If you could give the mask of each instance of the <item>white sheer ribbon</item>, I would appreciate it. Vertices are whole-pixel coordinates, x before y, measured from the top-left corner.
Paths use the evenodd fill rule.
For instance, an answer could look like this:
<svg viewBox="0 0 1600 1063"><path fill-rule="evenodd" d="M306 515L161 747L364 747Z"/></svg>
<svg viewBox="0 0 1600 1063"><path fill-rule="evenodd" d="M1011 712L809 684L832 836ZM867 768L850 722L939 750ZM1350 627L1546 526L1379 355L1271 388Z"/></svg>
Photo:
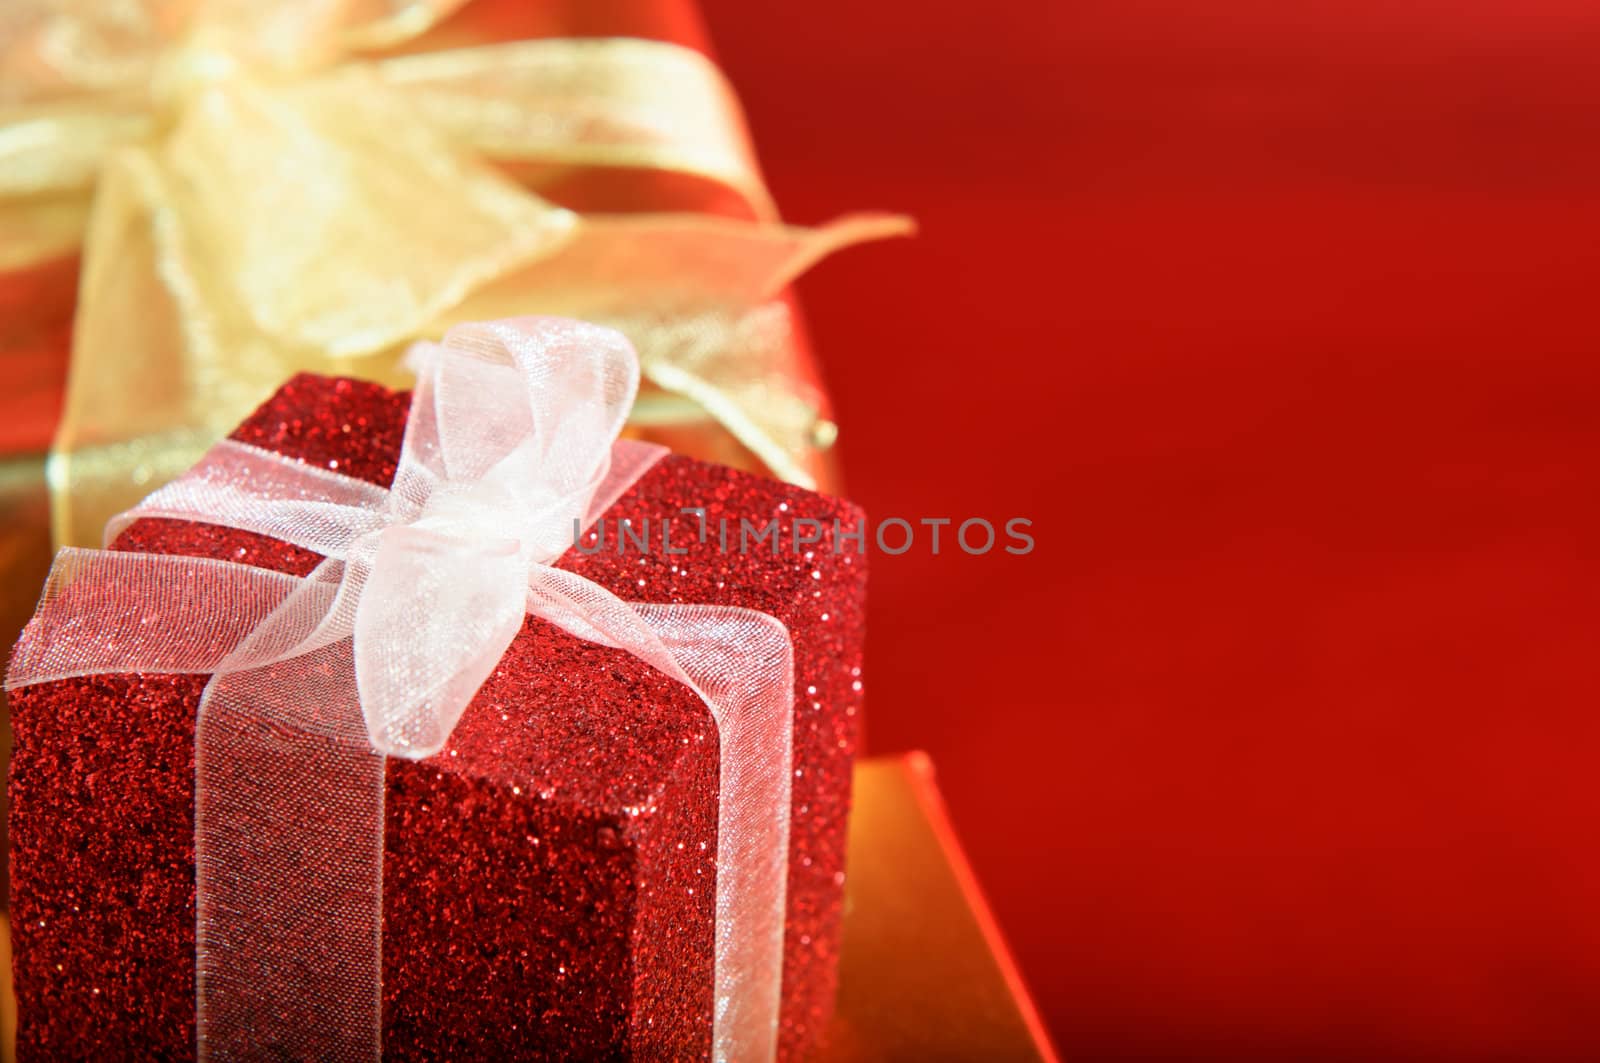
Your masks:
<svg viewBox="0 0 1600 1063"><path fill-rule="evenodd" d="M201 701L196 733L197 1011L201 1058L374 1059L380 1052L384 756L422 758L437 752L530 613L587 640L626 650L696 691L714 714L720 740L713 1053L718 1060L768 1060L774 1056L779 1005L790 799L793 668L789 633L773 616L739 608L626 602L598 585L553 566L580 525L588 526L662 454L659 448L616 440L638 387L637 357L619 333L571 320L529 318L460 327L414 352L419 375L398 470L389 491L234 441L221 443L191 472L111 523L108 540L137 518L170 517L262 532L327 558L305 578L215 560L72 549L58 555L39 608L13 655L7 688L109 672L213 672Z"/></svg>

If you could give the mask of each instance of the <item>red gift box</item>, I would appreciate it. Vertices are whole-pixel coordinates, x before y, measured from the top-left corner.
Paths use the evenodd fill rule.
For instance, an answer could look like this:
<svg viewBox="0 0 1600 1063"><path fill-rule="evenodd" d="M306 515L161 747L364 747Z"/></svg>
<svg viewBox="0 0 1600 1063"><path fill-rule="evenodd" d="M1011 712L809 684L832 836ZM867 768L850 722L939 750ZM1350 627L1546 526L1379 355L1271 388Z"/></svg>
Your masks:
<svg viewBox="0 0 1600 1063"><path fill-rule="evenodd" d="M386 762L383 875L382 1042L388 1058L706 1058L710 1055L718 778L717 729L699 696L625 652L581 640L531 616L438 755ZM10 783L19 1056L88 1058L127 1054L186 1059L195 1053L194 717L206 676L135 673L60 680L12 692L15 741ZM670 456L651 468L602 517L605 526L675 523L672 551L568 550L558 565L627 598L746 607L777 617L791 632L795 666L794 766L779 1056L801 1056L826 1022L834 989L851 765L858 734L865 559L834 541L863 519L849 504L710 464ZM395 475L409 397L355 380L294 378L233 434L235 439L381 486ZM320 558L301 548L228 527L146 518L121 533L112 549L223 559L303 576ZM715 530L723 519L778 520L781 543L792 543L795 520L817 520L823 541L791 551L726 551ZM680 515L704 506L709 536Z"/></svg>

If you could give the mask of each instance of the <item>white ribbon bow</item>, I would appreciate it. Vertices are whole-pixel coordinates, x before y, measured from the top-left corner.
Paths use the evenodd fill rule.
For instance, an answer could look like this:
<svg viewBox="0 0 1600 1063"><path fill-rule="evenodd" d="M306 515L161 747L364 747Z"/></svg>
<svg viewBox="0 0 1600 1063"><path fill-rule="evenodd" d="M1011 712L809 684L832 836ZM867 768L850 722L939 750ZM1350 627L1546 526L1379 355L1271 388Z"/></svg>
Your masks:
<svg viewBox="0 0 1600 1063"><path fill-rule="evenodd" d="M553 563L664 451L617 439L638 387L637 357L620 333L567 320L529 318L460 327L412 352L419 375L397 473L389 491L231 440L214 448L196 468L108 525L108 541L138 518L164 517L244 528L315 551L327 559L306 578L216 561L101 551L62 550L36 615L14 654L7 687L108 672L210 672L196 732L198 1007L201 1055L219 1058L279 1049L298 1057L372 1059L379 1054L384 755L422 758L437 752L530 613L581 638L626 650L695 690L712 710L721 741L713 1054L723 1060L770 1060L776 1048L787 859L793 692L792 648L785 627L772 616L737 608L628 602Z"/></svg>
<svg viewBox="0 0 1600 1063"><path fill-rule="evenodd" d="M586 607L600 588L551 566L586 527L665 451L652 445L616 441L637 392L639 372L632 348L618 332L582 323L528 318L457 327L440 344L418 343L409 356L420 377L393 487L387 491L234 441L220 444L190 472L107 525L107 543L135 520L156 516L227 524L308 548L342 565L319 576L319 582L338 582L338 600L313 638L319 643L353 635L355 677L373 748L387 755L423 758L440 750L473 694L492 671L530 611L588 638L594 635Z"/></svg>

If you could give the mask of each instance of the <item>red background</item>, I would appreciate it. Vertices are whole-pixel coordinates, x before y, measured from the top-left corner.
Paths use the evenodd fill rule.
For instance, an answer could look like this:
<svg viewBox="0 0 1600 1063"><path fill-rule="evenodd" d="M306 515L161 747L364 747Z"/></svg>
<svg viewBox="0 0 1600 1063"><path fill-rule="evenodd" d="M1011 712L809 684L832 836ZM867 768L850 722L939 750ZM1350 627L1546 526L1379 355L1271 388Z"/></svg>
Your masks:
<svg viewBox="0 0 1600 1063"><path fill-rule="evenodd" d="M850 490L875 516L1032 517L1039 546L1030 557L909 554L874 567L868 729L876 752L920 746L933 752L956 823L1063 1053L1070 1059L1600 1059L1600 794L1593 772L1599 747L1600 319L1594 294L1600 255L1600 9L1582 3L1353 0L1089 0L973 5L827 0L781 5L704 0L713 41L745 100L774 188L789 217L814 221L854 207L896 207L919 217L921 238L841 254L801 288L838 404Z"/></svg>

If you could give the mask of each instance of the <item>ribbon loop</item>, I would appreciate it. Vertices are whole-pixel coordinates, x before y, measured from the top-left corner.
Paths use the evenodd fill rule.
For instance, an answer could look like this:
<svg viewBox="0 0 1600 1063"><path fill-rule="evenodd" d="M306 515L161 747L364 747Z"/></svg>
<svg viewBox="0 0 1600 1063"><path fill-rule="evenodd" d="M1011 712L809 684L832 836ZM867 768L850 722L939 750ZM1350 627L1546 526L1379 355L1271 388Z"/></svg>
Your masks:
<svg viewBox="0 0 1600 1063"><path fill-rule="evenodd" d="M443 747L460 716L522 626L527 572L511 540L473 541L402 525L382 532L372 568L362 589L353 624L355 678L370 740L379 753L415 759L425 758Z"/></svg>

